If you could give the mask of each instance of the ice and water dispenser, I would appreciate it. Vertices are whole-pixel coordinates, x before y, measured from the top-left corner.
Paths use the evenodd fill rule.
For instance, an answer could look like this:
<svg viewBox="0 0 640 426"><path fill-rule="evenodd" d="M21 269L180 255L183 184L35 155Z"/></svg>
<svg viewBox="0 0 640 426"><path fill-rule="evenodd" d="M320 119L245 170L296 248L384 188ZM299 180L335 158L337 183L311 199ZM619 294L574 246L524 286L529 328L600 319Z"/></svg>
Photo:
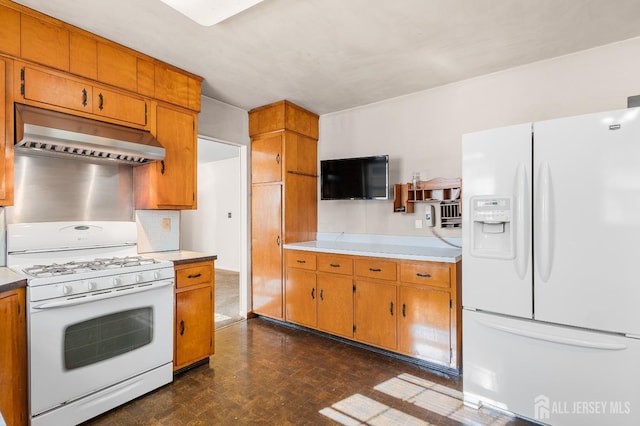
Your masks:
<svg viewBox="0 0 640 426"><path fill-rule="evenodd" d="M470 198L471 210L471 221L473 225L471 232L471 254L478 257L504 259L511 259L515 257L514 241L515 233L513 221L513 197L501 196L478 196Z"/></svg>

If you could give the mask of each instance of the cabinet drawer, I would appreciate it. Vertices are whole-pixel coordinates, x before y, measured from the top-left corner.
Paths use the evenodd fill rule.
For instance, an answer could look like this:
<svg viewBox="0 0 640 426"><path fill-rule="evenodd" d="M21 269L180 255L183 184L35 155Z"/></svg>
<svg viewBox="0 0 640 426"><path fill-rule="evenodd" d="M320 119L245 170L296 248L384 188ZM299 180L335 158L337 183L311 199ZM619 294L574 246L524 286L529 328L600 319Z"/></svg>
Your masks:
<svg viewBox="0 0 640 426"><path fill-rule="evenodd" d="M392 261L386 261L369 259L361 260L357 259L355 262L356 273L358 276L379 279L395 281L397 278L397 263Z"/></svg>
<svg viewBox="0 0 640 426"><path fill-rule="evenodd" d="M450 288L449 268L447 265L438 263L422 262L416 262L414 263L402 263L400 266L400 280L403 282L446 288Z"/></svg>
<svg viewBox="0 0 640 426"><path fill-rule="evenodd" d="M176 288L181 288L190 286L198 284L209 283L212 281L212 269L210 265L204 265L200 266L181 269L176 271Z"/></svg>
<svg viewBox="0 0 640 426"><path fill-rule="evenodd" d="M353 262L351 258L335 255L318 255L318 271L342 274L347 275L353 275Z"/></svg>
<svg viewBox="0 0 640 426"><path fill-rule="evenodd" d="M316 270L316 254L300 251L294 250L292 251L288 251L286 257L286 265L288 268L292 268L312 270Z"/></svg>

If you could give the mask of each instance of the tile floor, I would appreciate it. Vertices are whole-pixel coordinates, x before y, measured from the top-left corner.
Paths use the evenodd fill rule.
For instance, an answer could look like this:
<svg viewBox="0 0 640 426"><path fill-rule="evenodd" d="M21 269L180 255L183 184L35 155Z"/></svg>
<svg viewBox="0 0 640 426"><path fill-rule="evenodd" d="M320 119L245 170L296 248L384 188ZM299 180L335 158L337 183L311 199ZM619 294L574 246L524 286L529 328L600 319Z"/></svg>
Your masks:
<svg viewBox="0 0 640 426"><path fill-rule="evenodd" d="M430 371L408 363L306 331L287 327L259 317L230 325L216 332L216 354L211 357L209 365L202 365L176 376L174 382L88 422L87 425L333 425L525 425L530 423L486 410L477 411L464 407L461 402L461 379Z"/></svg>

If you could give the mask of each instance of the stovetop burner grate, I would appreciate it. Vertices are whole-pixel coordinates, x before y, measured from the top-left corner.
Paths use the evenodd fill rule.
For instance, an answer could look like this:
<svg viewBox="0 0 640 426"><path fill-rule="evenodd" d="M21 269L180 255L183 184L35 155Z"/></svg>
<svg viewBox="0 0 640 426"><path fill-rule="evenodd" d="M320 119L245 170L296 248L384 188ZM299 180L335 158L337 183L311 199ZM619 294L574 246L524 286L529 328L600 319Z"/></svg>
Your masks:
<svg viewBox="0 0 640 426"><path fill-rule="evenodd" d="M74 274L100 270L124 268L159 263L151 258L147 258L140 256L127 256L125 257L99 258L86 261L74 261L63 263L54 263L46 265L34 265L23 269L24 273L37 278Z"/></svg>

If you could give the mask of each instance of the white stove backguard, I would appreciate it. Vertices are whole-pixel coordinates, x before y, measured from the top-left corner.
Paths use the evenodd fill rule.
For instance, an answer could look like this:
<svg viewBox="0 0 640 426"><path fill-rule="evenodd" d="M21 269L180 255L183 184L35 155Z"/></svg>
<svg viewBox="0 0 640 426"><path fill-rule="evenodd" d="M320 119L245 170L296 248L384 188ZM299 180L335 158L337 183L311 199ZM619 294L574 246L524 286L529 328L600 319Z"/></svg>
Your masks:
<svg viewBox="0 0 640 426"><path fill-rule="evenodd" d="M107 221L79 221L75 222L48 222L7 224L7 265L15 270L18 266L22 266L79 260L89 260L99 257L128 256L137 254L137 230L135 222Z"/></svg>

